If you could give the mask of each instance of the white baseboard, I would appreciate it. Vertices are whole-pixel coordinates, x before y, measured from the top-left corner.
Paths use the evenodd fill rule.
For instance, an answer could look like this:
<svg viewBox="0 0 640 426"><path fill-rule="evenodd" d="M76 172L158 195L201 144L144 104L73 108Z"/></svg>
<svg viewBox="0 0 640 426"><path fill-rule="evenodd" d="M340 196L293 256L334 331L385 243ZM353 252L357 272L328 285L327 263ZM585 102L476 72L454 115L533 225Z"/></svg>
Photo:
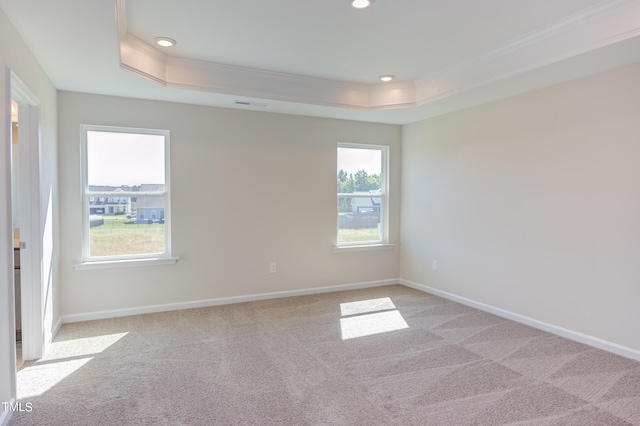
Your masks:
<svg viewBox="0 0 640 426"><path fill-rule="evenodd" d="M56 323L52 326L51 333L46 336L49 336L45 339L43 347L43 357L46 356L46 355L62 324L62 318L60 317Z"/></svg>
<svg viewBox="0 0 640 426"><path fill-rule="evenodd" d="M56 323L54 325L51 334L51 340L48 342L46 343L50 344L54 339L63 323L63 317L60 317Z"/></svg>
<svg viewBox="0 0 640 426"><path fill-rule="evenodd" d="M581 343L616 354L628 358L640 361L640 351L585 334L567 329L528 317L475 301L440 290L436 289L403 279L398 280L402 285L447 299L471 307L538 329Z"/></svg>
<svg viewBox="0 0 640 426"><path fill-rule="evenodd" d="M54 338L63 323L63 319L61 316L55 324L52 331L52 335Z"/></svg>
<svg viewBox="0 0 640 426"><path fill-rule="evenodd" d="M0 407L0 408L4 411L0 412L0 426L4 426L7 425L13 413L13 412L8 409L4 410L4 407ZM9 403L10 405L15 404L16 401L13 397Z"/></svg>
<svg viewBox="0 0 640 426"><path fill-rule="evenodd" d="M567 329L502 309L404 279L388 279L382 280L296 290L249 295L156 305L68 315L62 316L55 325L53 336L55 335L62 324L93 320L178 310L222 305L323 293L368 288L389 285L400 284L502 317L526 325L603 350L632 359L640 361L640 351L582 333Z"/></svg>
<svg viewBox="0 0 640 426"><path fill-rule="evenodd" d="M323 287L267 293L233 297L211 299L140 307L66 315L62 316L60 320L62 324L85 321L120 317L134 315L189 309L264 300L290 297L358 289L375 287L389 285L399 284L399 279L392 279L373 281Z"/></svg>

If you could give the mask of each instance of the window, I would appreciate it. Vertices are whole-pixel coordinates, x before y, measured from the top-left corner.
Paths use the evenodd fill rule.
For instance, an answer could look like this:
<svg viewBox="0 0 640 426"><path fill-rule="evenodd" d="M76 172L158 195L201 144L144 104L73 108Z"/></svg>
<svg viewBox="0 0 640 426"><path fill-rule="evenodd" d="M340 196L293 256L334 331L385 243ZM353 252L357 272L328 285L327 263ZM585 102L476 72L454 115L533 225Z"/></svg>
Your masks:
<svg viewBox="0 0 640 426"><path fill-rule="evenodd" d="M83 261L88 262L116 260L170 258L170 248L169 131L153 130L82 125L84 236ZM162 211L162 220L157 219L156 211Z"/></svg>
<svg viewBox="0 0 640 426"><path fill-rule="evenodd" d="M382 146L351 144L339 144L337 150L337 197L338 213L337 246L345 246L383 244L388 244L388 217L387 195L388 189L387 175L388 147Z"/></svg>

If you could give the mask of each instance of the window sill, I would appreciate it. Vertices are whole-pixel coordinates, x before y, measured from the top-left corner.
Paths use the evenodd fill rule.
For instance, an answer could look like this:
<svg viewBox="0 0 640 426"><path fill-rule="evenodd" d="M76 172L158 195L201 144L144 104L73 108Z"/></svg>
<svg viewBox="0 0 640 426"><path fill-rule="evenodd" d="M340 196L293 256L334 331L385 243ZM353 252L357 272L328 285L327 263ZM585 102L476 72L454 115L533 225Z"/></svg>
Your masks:
<svg viewBox="0 0 640 426"><path fill-rule="evenodd" d="M359 251L382 250L390 249L396 246L394 244L365 244L361 245L354 245L334 246L333 251L337 253Z"/></svg>
<svg viewBox="0 0 640 426"><path fill-rule="evenodd" d="M169 258L156 258L134 259L120 260L98 261L90 261L72 265L75 270L84 270L103 269L120 268L131 267L146 266L163 265L174 264L180 259L176 257Z"/></svg>

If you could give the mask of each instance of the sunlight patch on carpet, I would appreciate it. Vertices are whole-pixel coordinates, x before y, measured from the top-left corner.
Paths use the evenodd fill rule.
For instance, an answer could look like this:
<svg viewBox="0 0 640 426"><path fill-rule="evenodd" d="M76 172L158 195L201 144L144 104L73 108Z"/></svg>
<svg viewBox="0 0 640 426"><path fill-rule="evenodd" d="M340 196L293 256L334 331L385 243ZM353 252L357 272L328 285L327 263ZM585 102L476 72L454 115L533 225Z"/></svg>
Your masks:
<svg viewBox="0 0 640 426"><path fill-rule="evenodd" d="M355 302L345 303L341 303L341 311L343 318L340 319L341 333L342 340L345 340L410 328L389 297Z"/></svg>
<svg viewBox="0 0 640 426"><path fill-rule="evenodd" d="M41 395L74 373L94 358L94 355L101 353L128 334L128 332L66 340L62 340L53 342L45 357L32 363L27 364L17 373L18 383L17 391L19 400Z"/></svg>
<svg viewBox="0 0 640 426"><path fill-rule="evenodd" d="M48 362L57 359L62 359L72 357L79 357L101 353L128 334L128 332L119 333L66 340L53 342L47 353L46 357L38 362L44 361Z"/></svg>
<svg viewBox="0 0 640 426"><path fill-rule="evenodd" d="M341 312L341 316L345 317L347 316L360 314L373 312L377 312L395 309L397 308L390 298L387 297L381 298L365 300L355 302L343 303L340 304Z"/></svg>
<svg viewBox="0 0 640 426"><path fill-rule="evenodd" d="M25 368L18 372L18 400L22 400L41 395L72 374L94 358L88 356L87 358L68 360L70 361L60 361L48 364L35 364Z"/></svg>

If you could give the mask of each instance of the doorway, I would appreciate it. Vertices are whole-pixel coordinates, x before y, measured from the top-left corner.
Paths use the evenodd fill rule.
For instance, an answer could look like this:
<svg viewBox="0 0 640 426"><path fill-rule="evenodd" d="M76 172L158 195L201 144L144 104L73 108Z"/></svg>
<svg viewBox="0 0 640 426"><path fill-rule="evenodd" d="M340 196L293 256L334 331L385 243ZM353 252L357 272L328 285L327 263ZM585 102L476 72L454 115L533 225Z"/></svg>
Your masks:
<svg viewBox="0 0 640 426"><path fill-rule="evenodd" d="M20 256L20 205L18 197L20 192L19 185L19 134L18 102L11 98L11 186L13 242L14 270L14 298L15 320L16 363L16 369L19 370L23 363L22 348L22 331L21 320L22 316L21 293Z"/></svg>
<svg viewBox="0 0 640 426"><path fill-rule="evenodd" d="M42 256L42 241L40 213L40 121L39 100L14 73L10 71L10 95L12 110L11 136L12 164L11 182L12 196L12 221L14 229L14 283L16 302L15 310L16 318L16 338L20 336L20 359L29 360L41 358L44 353L43 281L40 260Z"/></svg>

